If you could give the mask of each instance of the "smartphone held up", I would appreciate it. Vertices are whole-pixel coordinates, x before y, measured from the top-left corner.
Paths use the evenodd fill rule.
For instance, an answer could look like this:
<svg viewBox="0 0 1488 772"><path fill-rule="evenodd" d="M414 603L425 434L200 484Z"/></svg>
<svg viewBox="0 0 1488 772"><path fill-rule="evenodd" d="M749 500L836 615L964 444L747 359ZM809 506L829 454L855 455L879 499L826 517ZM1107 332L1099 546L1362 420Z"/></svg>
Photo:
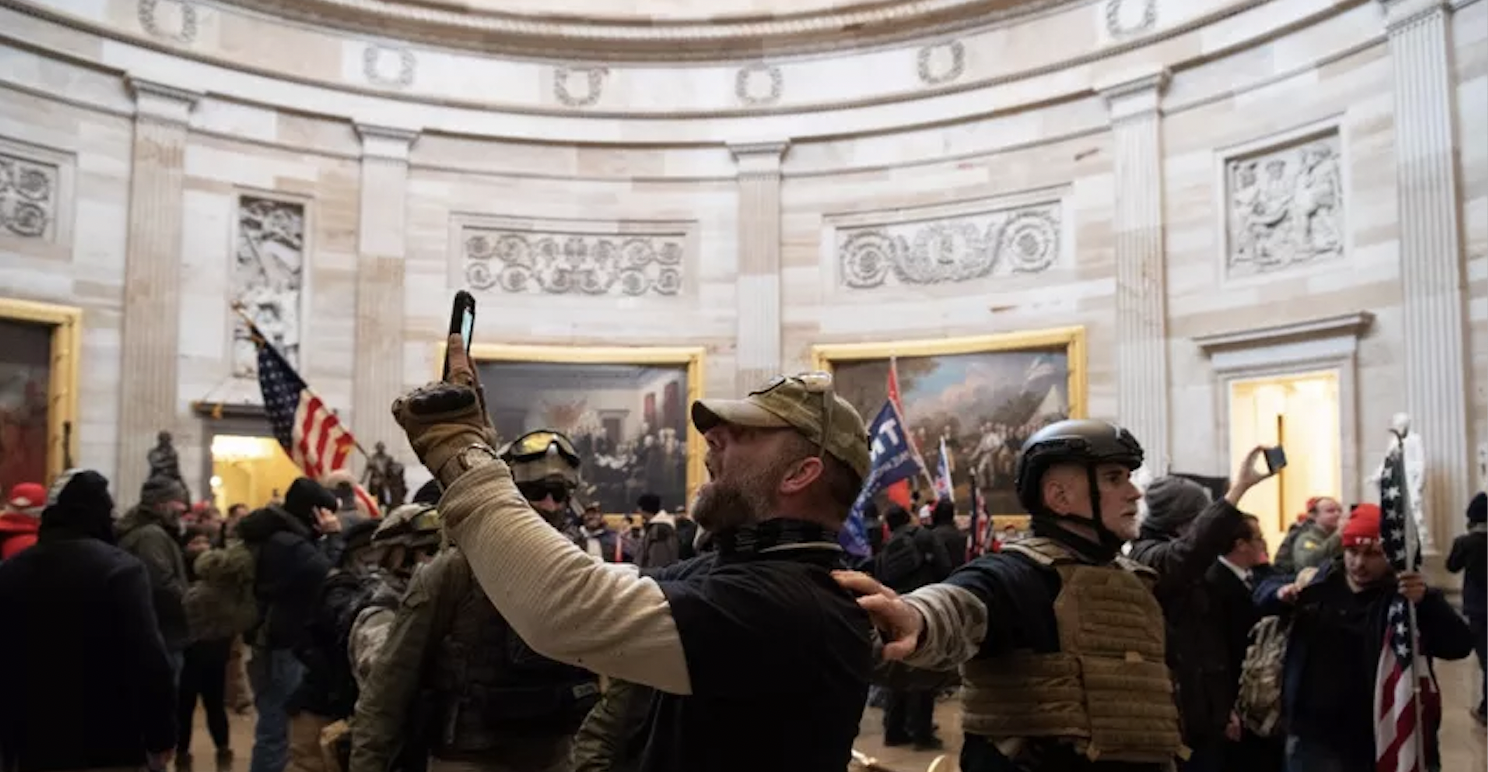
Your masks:
<svg viewBox="0 0 1488 772"><path fill-rule="evenodd" d="M475 298L467 291L461 290L456 293L453 301L449 329L449 334L460 334L468 358L472 341L476 307ZM442 372L442 379L448 380L450 372L450 353L447 349Z"/></svg>

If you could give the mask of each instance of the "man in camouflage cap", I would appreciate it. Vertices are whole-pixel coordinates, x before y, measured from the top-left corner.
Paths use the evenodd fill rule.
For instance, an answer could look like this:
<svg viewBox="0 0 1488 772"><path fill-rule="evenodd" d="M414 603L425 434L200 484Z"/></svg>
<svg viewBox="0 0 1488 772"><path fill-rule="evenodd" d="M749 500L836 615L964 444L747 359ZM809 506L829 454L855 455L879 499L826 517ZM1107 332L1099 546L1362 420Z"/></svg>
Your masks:
<svg viewBox="0 0 1488 772"><path fill-rule="evenodd" d="M440 507L446 528L494 605L535 652L657 690L648 740L639 765L641 772L842 769L849 763L873 666L871 626L853 596L833 583L830 572L843 562L835 532L845 520L869 465L868 437L860 415L833 391L830 375L816 373L777 379L740 401L706 401L693 407L693 422L707 444L706 465L712 479L699 492L694 515L701 527L713 530L718 550L697 561L712 561L709 569L678 577L696 561L684 562L646 577L597 561L546 524L517 490L508 465L494 449L477 373L465 357L459 335L450 336L450 376L395 401L393 412L420 458L446 488Z"/></svg>

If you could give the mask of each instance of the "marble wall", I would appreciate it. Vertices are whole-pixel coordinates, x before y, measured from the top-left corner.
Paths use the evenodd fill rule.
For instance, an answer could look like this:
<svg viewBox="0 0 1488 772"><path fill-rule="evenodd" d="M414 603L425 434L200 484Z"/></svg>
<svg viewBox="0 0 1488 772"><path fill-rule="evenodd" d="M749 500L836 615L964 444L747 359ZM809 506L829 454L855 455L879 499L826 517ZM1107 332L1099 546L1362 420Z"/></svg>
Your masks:
<svg viewBox="0 0 1488 772"><path fill-rule="evenodd" d="M1116 0L1032 3L949 35L762 60L554 64L271 19L235 3L21 0L0 5L0 156L56 169L55 218L39 237L0 231L0 295L79 305L85 312L79 459L137 487L155 428L175 431L184 469L198 471L211 426L192 411L193 402L258 402L257 388L234 349L233 299L270 299L304 376L367 443L381 439L411 462L384 407L393 395L434 375L451 292L469 287L480 300L476 341L553 346L704 346L706 393L739 394L773 371L809 368L813 344L950 337L1081 325L1087 329L1089 414L1131 424L1158 458L1197 472L1228 473L1227 380L1253 374L1336 367L1344 377L1344 497L1363 498L1392 413L1411 410L1442 473L1432 481L1438 530L1456 529L1488 431L1488 150L1464 139L1488 132L1488 2L1405 0ZM290 223L264 240L263 211Z"/></svg>

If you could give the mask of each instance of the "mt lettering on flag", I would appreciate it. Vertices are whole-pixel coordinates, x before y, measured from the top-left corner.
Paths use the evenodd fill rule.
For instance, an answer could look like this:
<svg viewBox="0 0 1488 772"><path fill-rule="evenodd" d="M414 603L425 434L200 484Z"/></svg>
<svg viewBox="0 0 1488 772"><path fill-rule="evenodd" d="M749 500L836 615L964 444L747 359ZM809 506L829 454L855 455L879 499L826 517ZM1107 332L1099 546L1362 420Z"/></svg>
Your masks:
<svg viewBox="0 0 1488 772"><path fill-rule="evenodd" d="M1419 661L1420 642L1419 634L1409 602L1397 593L1388 606L1386 630L1377 667L1374 699L1376 772L1425 772L1423 723L1431 724L1441 716L1441 695L1429 671ZM1422 562L1418 546L1410 531L1414 526L1406 496L1403 454L1397 446L1387 457L1379 483L1381 496L1381 549L1396 572L1419 571ZM1419 705L1415 686L1419 686Z"/></svg>
<svg viewBox="0 0 1488 772"><path fill-rule="evenodd" d="M845 550L858 557L868 557L871 551L867 539L864 513L873 497L893 484L910 478L924 472L911 452L901 415L892 401L887 401L869 428L870 450L870 470L838 539Z"/></svg>

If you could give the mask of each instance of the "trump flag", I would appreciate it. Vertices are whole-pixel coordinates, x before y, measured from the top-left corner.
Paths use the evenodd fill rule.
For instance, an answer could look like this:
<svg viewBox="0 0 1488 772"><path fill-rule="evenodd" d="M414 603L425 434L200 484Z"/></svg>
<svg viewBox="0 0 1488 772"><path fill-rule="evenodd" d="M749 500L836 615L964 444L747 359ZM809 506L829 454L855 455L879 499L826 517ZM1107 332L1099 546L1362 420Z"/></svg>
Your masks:
<svg viewBox="0 0 1488 772"><path fill-rule="evenodd" d="M923 471L916 459L904 430L902 418L894 402L888 401L870 426L870 471L852 508L845 526L839 537L840 543L849 553L859 557L867 557L870 553L864 521L864 510L875 495L894 483L911 478Z"/></svg>

